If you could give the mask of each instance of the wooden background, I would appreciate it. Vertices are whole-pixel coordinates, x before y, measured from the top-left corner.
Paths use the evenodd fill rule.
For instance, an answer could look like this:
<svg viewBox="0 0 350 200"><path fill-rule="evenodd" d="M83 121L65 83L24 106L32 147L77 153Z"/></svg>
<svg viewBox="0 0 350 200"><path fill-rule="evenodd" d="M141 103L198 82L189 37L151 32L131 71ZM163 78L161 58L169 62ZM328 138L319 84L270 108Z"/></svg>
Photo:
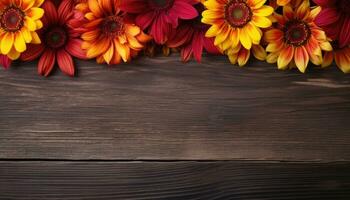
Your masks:
<svg viewBox="0 0 350 200"><path fill-rule="evenodd" d="M184 64L179 61L178 54L170 57L140 58L129 64L111 68L98 65L91 61L78 61L78 78L69 78L58 72L48 78L39 77L36 72L36 63L21 63L6 71L0 70L0 200L19 199L48 200L59 199L69 200L150 199L241 199L246 200L319 199L350 199L350 76L344 75L335 67L325 70L314 69L303 75L296 71L278 72L275 66L253 61L243 69L230 65L225 57L205 57L202 64L193 63Z"/></svg>

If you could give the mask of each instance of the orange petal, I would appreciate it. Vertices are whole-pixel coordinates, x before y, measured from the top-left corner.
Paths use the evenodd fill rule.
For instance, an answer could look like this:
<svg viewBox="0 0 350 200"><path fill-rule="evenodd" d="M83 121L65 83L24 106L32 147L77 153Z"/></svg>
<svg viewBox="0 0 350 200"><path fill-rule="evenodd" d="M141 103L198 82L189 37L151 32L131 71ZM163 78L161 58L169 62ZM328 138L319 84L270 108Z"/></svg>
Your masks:
<svg viewBox="0 0 350 200"><path fill-rule="evenodd" d="M286 69L286 68L293 58L294 52L294 48L292 46L288 45L286 45L281 51L277 61L278 67L280 69Z"/></svg>
<svg viewBox="0 0 350 200"><path fill-rule="evenodd" d="M295 47L294 60L296 65L300 72L304 73L306 69L309 62L309 56L306 50L303 46L301 46L296 48Z"/></svg>

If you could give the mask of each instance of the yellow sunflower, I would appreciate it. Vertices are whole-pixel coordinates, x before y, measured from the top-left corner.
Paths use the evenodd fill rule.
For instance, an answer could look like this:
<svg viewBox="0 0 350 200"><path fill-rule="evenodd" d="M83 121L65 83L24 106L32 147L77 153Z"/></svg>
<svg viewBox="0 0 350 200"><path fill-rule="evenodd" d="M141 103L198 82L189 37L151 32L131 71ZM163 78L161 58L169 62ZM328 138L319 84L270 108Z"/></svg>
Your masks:
<svg viewBox="0 0 350 200"><path fill-rule="evenodd" d="M39 43L41 42L35 30L41 29L43 25L40 20L44 14L44 10L40 7L45 0L1 0L0 3L0 54L7 55L10 59L14 60L18 58L22 52L26 51L26 43Z"/></svg>
<svg viewBox="0 0 350 200"><path fill-rule="evenodd" d="M202 22L211 26L206 33L206 37L215 37L215 45L219 47L224 52L231 48L235 48L241 44L245 49L250 50L253 45L259 45L261 39L263 34L260 28L267 28L271 26L273 22L268 18L275 10L270 6L264 5L267 0L209 0L204 2L207 9L202 14Z"/></svg>

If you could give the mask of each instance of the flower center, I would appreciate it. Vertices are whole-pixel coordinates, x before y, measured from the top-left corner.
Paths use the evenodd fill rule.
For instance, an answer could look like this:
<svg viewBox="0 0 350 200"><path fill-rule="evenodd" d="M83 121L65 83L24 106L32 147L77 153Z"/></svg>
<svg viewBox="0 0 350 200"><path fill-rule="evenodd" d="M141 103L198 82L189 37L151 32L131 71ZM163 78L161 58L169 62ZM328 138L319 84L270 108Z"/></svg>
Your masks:
<svg viewBox="0 0 350 200"><path fill-rule="evenodd" d="M9 7L4 9L0 16L0 25L3 30L11 32L15 32L19 30L23 27L24 23L24 15L23 11L16 7L12 6Z"/></svg>
<svg viewBox="0 0 350 200"><path fill-rule="evenodd" d="M123 20L121 17L115 16L109 16L103 21L102 26L102 32L107 35L113 36L117 36L123 34L124 32L124 25Z"/></svg>
<svg viewBox="0 0 350 200"><path fill-rule="evenodd" d="M291 21L287 23L284 30L284 38L286 42L287 43L295 46L299 46L303 45L307 42L311 35L311 31L309 27L305 22L301 21Z"/></svg>
<svg viewBox="0 0 350 200"><path fill-rule="evenodd" d="M252 12L249 6L248 6L244 0L231 0L225 7L225 18L228 23L233 27L237 28L238 27L242 27L246 25L252 18Z"/></svg>
<svg viewBox="0 0 350 200"><path fill-rule="evenodd" d="M67 34L65 30L63 28L59 27L57 27L50 29L47 33L46 31L45 39L47 45L52 48L60 48L64 46L66 44L67 40Z"/></svg>
<svg viewBox="0 0 350 200"><path fill-rule="evenodd" d="M173 4L174 0L148 0L148 3L151 8L156 9L164 9L168 8Z"/></svg>

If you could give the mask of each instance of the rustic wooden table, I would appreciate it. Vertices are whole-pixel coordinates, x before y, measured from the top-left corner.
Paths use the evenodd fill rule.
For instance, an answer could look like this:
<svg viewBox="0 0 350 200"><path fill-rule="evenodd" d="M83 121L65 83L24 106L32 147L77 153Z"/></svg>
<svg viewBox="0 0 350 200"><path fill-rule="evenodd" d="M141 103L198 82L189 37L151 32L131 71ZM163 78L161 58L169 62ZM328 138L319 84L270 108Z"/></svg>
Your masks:
<svg viewBox="0 0 350 200"><path fill-rule="evenodd" d="M57 72L49 78L37 77L35 63L17 65L8 71L0 71L0 200L18 199L49 200L57 199L74 200L156 199L237 199L241 200L324 199L350 199L350 76L344 75L335 68L324 70L313 70L303 76L296 71L286 72L277 71L274 66L254 61L243 69L229 65L225 57L206 57L202 64L192 63L182 64L177 56L165 58L141 58L130 64L114 68L96 65L93 61L79 62L79 78L69 78Z"/></svg>

